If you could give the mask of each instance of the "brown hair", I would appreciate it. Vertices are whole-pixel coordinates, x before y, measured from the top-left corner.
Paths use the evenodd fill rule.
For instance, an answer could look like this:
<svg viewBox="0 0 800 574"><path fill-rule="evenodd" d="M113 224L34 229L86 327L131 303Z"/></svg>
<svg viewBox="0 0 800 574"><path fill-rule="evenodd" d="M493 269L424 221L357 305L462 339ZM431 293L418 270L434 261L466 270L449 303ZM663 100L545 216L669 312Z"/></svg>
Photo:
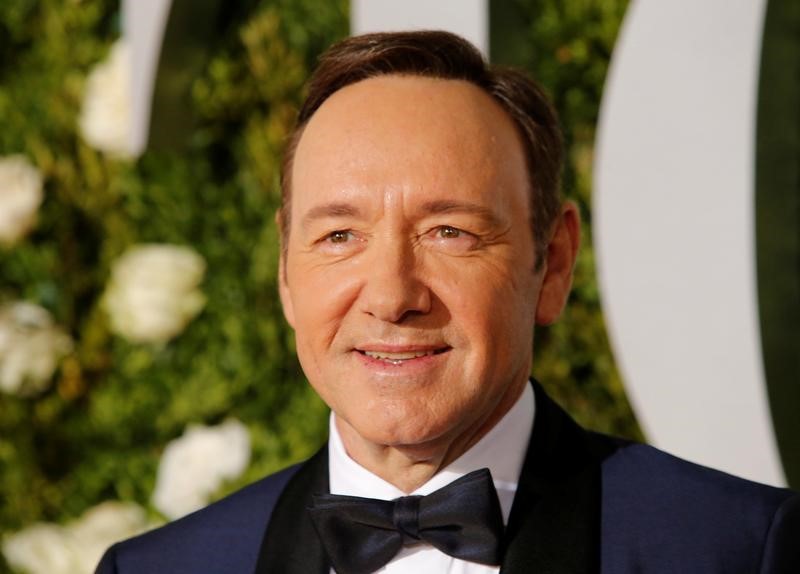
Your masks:
<svg viewBox="0 0 800 574"><path fill-rule="evenodd" d="M312 116L331 95L342 88L368 78L390 74L419 76L467 81L479 87L497 101L512 119L522 139L531 189L530 201L531 227L536 248L537 266L542 262L551 226L560 208L559 193L563 146L556 113L541 89L532 79L517 70L489 65L473 45L459 36L443 31L414 31L410 32L376 33L347 38L328 49L321 57L308 85L308 94L300 110L295 128L291 135L283 158L281 182L282 202L279 219L284 248L287 244L290 221L291 173L295 149L306 125Z"/></svg>

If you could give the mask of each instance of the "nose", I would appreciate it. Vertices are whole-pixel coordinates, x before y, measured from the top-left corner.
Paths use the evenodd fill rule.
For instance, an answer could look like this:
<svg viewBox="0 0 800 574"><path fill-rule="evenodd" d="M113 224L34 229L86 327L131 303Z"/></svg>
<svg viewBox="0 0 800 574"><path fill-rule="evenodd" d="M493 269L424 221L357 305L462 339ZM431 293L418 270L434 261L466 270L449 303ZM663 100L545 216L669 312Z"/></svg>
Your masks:
<svg viewBox="0 0 800 574"><path fill-rule="evenodd" d="M431 294L429 288L420 275L420 265L412 247L403 241L386 239L373 246L364 284L360 294L362 310L380 320L399 324L411 316L429 313L431 305Z"/></svg>

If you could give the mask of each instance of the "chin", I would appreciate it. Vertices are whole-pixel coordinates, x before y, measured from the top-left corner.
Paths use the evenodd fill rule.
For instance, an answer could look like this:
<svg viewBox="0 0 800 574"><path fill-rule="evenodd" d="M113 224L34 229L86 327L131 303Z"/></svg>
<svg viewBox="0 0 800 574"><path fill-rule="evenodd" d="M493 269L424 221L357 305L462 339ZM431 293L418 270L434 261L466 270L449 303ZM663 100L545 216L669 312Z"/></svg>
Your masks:
<svg viewBox="0 0 800 574"><path fill-rule="evenodd" d="M421 418L418 409L416 412L403 415L397 412L386 412L376 413L351 420L353 429L365 440L373 444L398 448L421 448L434 447L439 441L451 428L449 421L439 419L431 420Z"/></svg>

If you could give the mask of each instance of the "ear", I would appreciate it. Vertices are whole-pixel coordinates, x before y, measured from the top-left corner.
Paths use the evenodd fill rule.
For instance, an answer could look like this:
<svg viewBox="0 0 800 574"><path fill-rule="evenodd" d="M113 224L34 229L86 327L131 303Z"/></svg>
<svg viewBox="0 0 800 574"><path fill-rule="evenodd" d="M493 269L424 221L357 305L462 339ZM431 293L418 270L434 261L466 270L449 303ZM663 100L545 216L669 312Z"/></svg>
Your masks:
<svg viewBox="0 0 800 574"><path fill-rule="evenodd" d="M580 242L580 217L577 205L573 202L567 201L563 205L554 226L553 232L547 250L539 296L536 309L536 324L549 325L556 321L561 313L567 301L572 284L573 270L577 255Z"/></svg>
<svg viewBox="0 0 800 574"><path fill-rule="evenodd" d="M294 329L295 319L293 305L287 279L287 262L288 238L284 239L284 223L281 216L281 212L279 209L275 215L275 219L276 225L279 231L280 247L278 282L279 294L284 315L290 326Z"/></svg>

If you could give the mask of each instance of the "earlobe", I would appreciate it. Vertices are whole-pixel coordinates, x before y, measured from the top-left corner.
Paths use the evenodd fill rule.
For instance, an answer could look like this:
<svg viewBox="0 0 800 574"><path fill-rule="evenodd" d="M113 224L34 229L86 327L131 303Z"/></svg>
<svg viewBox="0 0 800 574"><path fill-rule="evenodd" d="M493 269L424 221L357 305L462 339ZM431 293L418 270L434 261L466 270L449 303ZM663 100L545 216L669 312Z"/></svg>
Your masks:
<svg viewBox="0 0 800 574"><path fill-rule="evenodd" d="M546 255L547 259L544 268L544 273L536 309L536 323L543 325L551 324L557 320L565 305L571 289L574 264L576 260L580 241L580 218L577 206L574 202L568 201L562 207L561 212L555 223L552 237L549 243Z"/></svg>

